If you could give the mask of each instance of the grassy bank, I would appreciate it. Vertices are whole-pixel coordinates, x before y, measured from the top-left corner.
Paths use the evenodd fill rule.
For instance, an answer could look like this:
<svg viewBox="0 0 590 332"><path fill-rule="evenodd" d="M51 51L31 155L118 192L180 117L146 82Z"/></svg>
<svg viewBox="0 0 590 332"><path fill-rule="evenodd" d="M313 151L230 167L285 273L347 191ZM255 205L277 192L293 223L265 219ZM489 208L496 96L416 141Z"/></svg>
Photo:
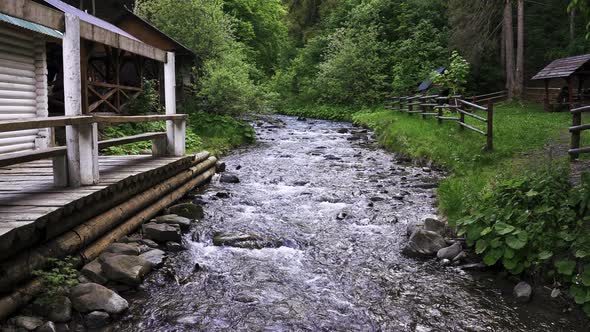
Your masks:
<svg viewBox="0 0 590 332"><path fill-rule="evenodd" d="M377 111L380 108L368 108L348 107L325 105L291 105L280 108L279 113L292 116L338 121L342 121L353 122L353 116L358 113Z"/></svg>
<svg viewBox="0 0 590 332"><path fill-rule="evenodd" d="M214 115L201 112L190 114L187 124L186 139L186 148L188 153L190 153L206 150L215 155L221 155L238 146L253 142L255 138L255 131L248 123L233 118L229 116ZM125 124L106 128L102 131L102 136L106 139L122 137L148 132L154 132L165 131L165 125L163 122L153 123ZM151 142L147 141L113 147L105 150L105 154L138 154L149 153L151 146Z"/></svg>
<svg viewBox="0 0 590 332"><path fill-rule="evenodd" d="M570 121L570 115L561 113L545 113L539 105L515 103L497 106L495 110L494 131L494 139L495 151L484 153L485 137L470 131L460 131L459 126L453 123L438 125L435 118L424 120L420 117L383 110L370 113L358 113L353 116L353 121L358 124L375 130L381 142L386 148L420 160L430 160L451 172L450 176L441 183L438 193L440 211L448 216L451 223L461 217L467 202L472 202L486 190L502 179L507 178L522 169L526 156L529 160L532 154L547 154L541 150L545 145L566 139L566 129Z"/></svg>

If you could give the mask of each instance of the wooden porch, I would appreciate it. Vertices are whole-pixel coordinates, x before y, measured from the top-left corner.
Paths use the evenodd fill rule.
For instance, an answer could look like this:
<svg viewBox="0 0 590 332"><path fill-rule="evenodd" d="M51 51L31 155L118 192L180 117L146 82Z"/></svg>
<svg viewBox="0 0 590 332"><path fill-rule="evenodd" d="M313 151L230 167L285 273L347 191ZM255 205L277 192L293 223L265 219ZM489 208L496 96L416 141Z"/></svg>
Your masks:
<svg viewBox="0 0 590 332"><path fill-rule="evenodd" d="M99 156L101 179L97 185L74 188L56 188L54 184L52 160L41 160L0 168L0 260L36 243L44 241L64 232L91 216L102 212L172 176L192 166L196 156L174 157L154 157L150 155L140 156Z"/></svg>

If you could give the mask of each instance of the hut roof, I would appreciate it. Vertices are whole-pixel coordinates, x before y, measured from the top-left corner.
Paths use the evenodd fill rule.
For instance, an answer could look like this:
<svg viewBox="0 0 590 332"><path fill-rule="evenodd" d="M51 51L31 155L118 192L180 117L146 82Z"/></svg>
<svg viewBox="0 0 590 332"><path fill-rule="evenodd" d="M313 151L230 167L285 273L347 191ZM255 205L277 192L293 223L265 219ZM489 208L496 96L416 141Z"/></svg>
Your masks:
<svg viewBox="0 0 590 332"><path fill-rule="evenodd" d="M433 83L431 78L429 77L427 77L419 86L417 89L418 92L426 91L427 90L431 87L432 83ZM437 72L439 74L443 74L446 70L446 68L445 67L441 67L434 71Z"/></svg>
<svg viewBox="0 0 590 332"><path fill-rule="evenodd" d="M565 58L555 60L552 62L533 77L532 80L548 79L555 78L566 78L572 75L586 64L590 59L590 54L584 54L586 55L581 55Z"/></svg>

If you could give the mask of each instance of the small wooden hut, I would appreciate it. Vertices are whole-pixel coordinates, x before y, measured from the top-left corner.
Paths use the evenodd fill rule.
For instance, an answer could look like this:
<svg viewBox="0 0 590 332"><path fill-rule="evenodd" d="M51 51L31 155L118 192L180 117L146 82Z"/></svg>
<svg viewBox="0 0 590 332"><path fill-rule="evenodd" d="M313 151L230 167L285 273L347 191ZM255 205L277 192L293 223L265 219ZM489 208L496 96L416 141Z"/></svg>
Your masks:
<svg viewBox="0 0 590 332"><path fill-rule="evenodd" d="M552 62L533 77L532 80L543 80L545 88L544 106L546 111L550 111L554 110L559 106L567 106L567 110L573 108L575 104L578 104L588 100L590 95L585 92L584 85L587 77L590 76L590 54L587 54L559 59ZM566 84L562 87L557 99L552 101L549 96L550 81L557 79L564 79Z"/></svg>

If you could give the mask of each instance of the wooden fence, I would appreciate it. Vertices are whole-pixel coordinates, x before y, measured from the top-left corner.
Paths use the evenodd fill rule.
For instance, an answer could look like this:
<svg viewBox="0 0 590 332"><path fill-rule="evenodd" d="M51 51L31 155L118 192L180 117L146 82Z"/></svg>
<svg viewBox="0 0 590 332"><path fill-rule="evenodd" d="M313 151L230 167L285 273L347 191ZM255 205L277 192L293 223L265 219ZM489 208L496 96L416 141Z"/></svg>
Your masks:
<svg viewBox="0 0 590 332"><path fill-rule="evenodd" d="M462 96L453 96L447 97L435 95L419 96L415 96L395 97L386 102L385 108L409 114L410 115L416 114L422 116L423 119L430 117L436 118L439 125L446 121L456 122L460 126L460 130L469 130L482 135L486 137L486 151L493 151L493 100L498 99L500 95L487 96L493 98L485 99L487 103L486 107L480 105L474 102L462 99ZM485 124L485 128L481 129L471 125L466 122L466 117L472 118ZM483 116L476 114L476 112L485 113ZM445 114L445 110L452 114L450 116Z"/></svg>
<svg viewBox="0 0 590 332"><path fill-rule="evenodd" d="M586 153L590 153L590 147L581 147L581 134L582 132L590 129L590 124L582 124L582 114L585 113L590 112L590 106L584 106L570 110L573 118L572 125L569 129L571 136L571 143L569 151L569 154L572 160L574 160L578 158L580 154Z"/></svg>

